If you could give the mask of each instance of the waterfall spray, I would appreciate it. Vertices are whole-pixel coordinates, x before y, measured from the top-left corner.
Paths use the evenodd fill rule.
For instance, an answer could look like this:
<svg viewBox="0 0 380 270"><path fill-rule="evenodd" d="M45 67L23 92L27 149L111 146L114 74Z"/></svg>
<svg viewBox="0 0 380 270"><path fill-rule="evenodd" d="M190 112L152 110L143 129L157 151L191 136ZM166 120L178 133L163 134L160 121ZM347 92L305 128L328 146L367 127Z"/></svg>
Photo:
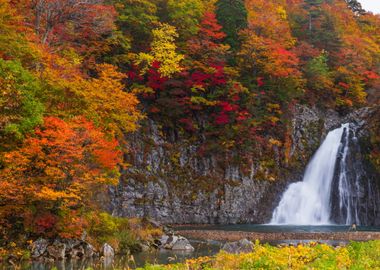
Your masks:
<svg viewBox="0 0 380 270"><path fill-rule="evenodd" d="M335 167L337 160L338 152L341 146L342 137L345 130L348 132L349 124L345 124L329 133L326 138L315 154L310 162L307 166L302 182L293 183L288 188L283 195L279 204L273 213L271 224L315 225L330 224L331 206L331 193L332 183L334 176ZM344 193L344 179L341 180L342 188L340 191Z"/></svg>

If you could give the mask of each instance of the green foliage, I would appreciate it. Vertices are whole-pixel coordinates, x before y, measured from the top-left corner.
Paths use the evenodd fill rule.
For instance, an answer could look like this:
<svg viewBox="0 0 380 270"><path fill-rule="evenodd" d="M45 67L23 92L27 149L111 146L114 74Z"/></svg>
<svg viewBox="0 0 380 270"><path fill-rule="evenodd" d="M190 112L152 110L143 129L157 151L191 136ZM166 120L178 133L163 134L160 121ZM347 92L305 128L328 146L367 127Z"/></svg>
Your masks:
<svg viewBox="0 0 380 270"><path fill-rule="evenodd" d="M201 0L184 0L180 1L176 0L167 0L167 7L168 17L169 23L177 28L180 38L185 40L197 33L199 20L204 12L205 7L204 6L204 2Z"/></svg>
<svg viewBox="0 0 380 270"><path fill-rule="evenodd" d="M357 242L353 242L349 245L348 249L351 260L352 258L353 264L351 265L351 269L359 270L363 269L376 269L380 268L380 241L371 241L370 242L364 243Z"/></svg>
<svg viewBox="0 0 380 270"><path fill-rule="evenodd" d="M328 77L331 75L329 70L328 63L327 64L328 59L326 54L321 54L321 55L309 61L306 67L307 68L306 73L307 76L317 76Z"/></svg>
<svg viewBox="0 0 380 270"><path fill-rule="evenodd" d="M340 45L340 34L336 26L336 22L333 14L331 14L322 8L323 0L307 0L303 6L305 10L308 14L301 19L298 23L302 25L309 30L301 32L300 34L307 37L308 41L322 49L324 49L328 51L333 50L337 50Z"/></svg>
<svg viewBox="0 0 380 270"><path fill-rule="evenodd" d="M227 36L225 40L228 45L234 50L238 49L240 44L239 37L239 31L247 27L247 11L245 7L244 1L240 0L233 1L229 0L219 0L216 5L217 8L216 11L218 22L223 26L223 30Z"/></svg>
<svg viewBox="0 0 380 270"><path fill-rule="evenodd" d="M307 81L307 88L315 92L313 93L318 96L322 96L328 100L328 99L332 97L333 78L333 74L332 74L328 65L328 59L326 54L322 54L312 59L307 63L306 68L305 74Z"/></svg>
<svg viewBox="0 0 380 270"><path fill-rule="evenodd" d="M89 228L88 233L94 243L99 246L106 242L115 248L118 253L132 253L141 251L141 246L139 245L139 241L151 241L155 237L162 234L161 230L153 228L149 224L145 224L139 219L130 219L119 217L115 217L105 212L97 213L91 212L86 215L89 223Z"/></svg>
<svg viewBox="0 0 380 270"><path fill-rule="evenodd" d="M104 54L101 59L105 61L105 62L110 63L117 66L121 66L127 63L131 62L131 60L129 56L132 46L132 42L131 37L128 36L123 34L122 31L118 30L119 31L114 31L111 37L107 40L109 48L110 48L109 52Z"/></svg>
<svg viewBox="0 0 380 270"><path fill-rule="evenodd" d="M39 82L35 79L33 75L23 68L19 62L13 61L7 61L0 59L0 85L2 89L2 94L0 98L0 113L1 117L0 124L0 131L3 135L10 136L14 136L14 138L20 139L27 133L32 131L36 125L42 123L42 118L44 107L37 97L41 94L41 88Z"/></svg>
<svg viewBox="0 0 380 270"><path fill-rule="evenodd" d="M133 47L137 50L142 48L140 47L146 47L147 41L151 41L151 31L158 25L159 19L157 16L157 7L155 1L143 0L112 0L112 4L113 3L119 15L116 22L122 32L133 40Z"/></svg>
<svg viewBox="0 0 380 270"><path fill-rule="evenodd" d="M129 251L130 247L132 247L138 242L131 234L128 219L117 217L112 216L107 213L103 212L98 214L93 213L89 214L89 222L90 224L88 234L100 245L105 242L110 243L120 252L124 253Z"/></svg>
<svg viewBox="0 0 380 270"><path fill-rule="evenodd" d="M312 43L317 45L318 47L331 52L336 51L340 49L342 45L342 41L341 36L337 28L340 27L335 23L336 17L335 19L334 14L324 13L321 19L321 26L313 31L315 32L311 34Z"/></svg>
<svg viewBox="0 0 380 270"><path fill-rule="evenodd" d="M313 19L318 17L320 15L321 11L321 5L323 4L324 0L306 0L304 1L304 5L303 7L308 11L309 19L309 31L313 28L312 21Z"/></svg>

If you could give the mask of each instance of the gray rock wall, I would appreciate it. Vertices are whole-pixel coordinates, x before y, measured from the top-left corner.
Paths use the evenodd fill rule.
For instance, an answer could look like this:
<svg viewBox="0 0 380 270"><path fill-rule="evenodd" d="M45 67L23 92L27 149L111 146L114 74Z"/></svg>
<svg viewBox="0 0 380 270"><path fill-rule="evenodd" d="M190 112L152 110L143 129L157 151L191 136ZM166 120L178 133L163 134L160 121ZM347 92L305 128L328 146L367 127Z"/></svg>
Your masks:
<svg viewBox="0 0 380 270"><path fill-rule="evenodd" d="M111 188L111 210L114 215L128 217L149 217L163 223L192 224L210 223L225 224L248 223L264 223L269 222L273 210L279 202L281 195L289 183L301 180L304 168L312 155L319 146L327 132L348 119L342 119L333 111L324 112L316 109L303 106L297 106L293 114L291 124L291 148L289 162L283 169L284 173L274 181L267 181L254 177L260 165L253 162L244 166L227 162L225 157L215 154L200 157L197 153L198 144L184 139L179 139L177 135L168 136L163 134L162 130L153 122L149 121L140 134L136 134L130 139L131 143L128 161L132 166L124 171L119 186Z"/></svg>

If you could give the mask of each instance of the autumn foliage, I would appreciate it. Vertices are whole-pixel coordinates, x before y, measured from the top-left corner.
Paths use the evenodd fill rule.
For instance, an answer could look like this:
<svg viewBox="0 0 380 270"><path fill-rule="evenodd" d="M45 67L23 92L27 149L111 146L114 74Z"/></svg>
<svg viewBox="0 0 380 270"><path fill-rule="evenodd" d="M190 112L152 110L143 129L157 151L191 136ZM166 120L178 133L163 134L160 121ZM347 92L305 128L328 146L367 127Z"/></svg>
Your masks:
<svg viewBox="0 0 380 270"><path fill-rule="evenodd" d="M319 107L324 110L331 109L343 114L362 106L375 103L380 83L380 16L364 11L356 1L324 0L241 0L235 1L175 0L61 0L0 0L0 224L9 231L67 236L79 235L91 220L84 214L87 210L97 212L96 197L110 184L116 184L124 165L123 156L129 153L128 134L137 130L145 119L153 120L164 134L171 134L171 138L185 137L188 142L198 142L196 152L200 155L216 152L227 161L235 152L234 161L247 164L257 161L261 166L256 173L266 179L275 179L277 165L286 164L289 151L289 118L295 105L302 104ZM375 147L373 159L378 160Z"/></svg>
<svg viewBox="0 0 380 270"><path fill-rule="evenodd" d="M2 219L12 216L17 218L26 228L37 233L44 229L55 229L59 232L63 232L63 228L54 228L54 224L77 215L78 210L83 206L87 207L91 205L89 198L94 195L98 187L104 184L117 184L119 172L117 166L121 161L121 152L118 148L118 142L114 139L107 139L104 133L82 117L75 118L69 122L53 117L45 117L43 127L35 129L35 134L27 137L21 147L4 155L4 167L1 171L1 184L0 203L3 208L7 206L1 214ZM25 205L34 205L33 209L25 208ZM79 233L82 228L78 227ZM38 228L33 228L34 224Z"/></svg>
<svg viewBox="0 0 380 270"><path fill-rule="evenodd" d="M101 1L12 1L2 0L0 4L0 44L0 84L2 91L0 99L0 213L1 239L7 241L10 237L19 238L26 232L32 237L40 235L68 237L79 237L87 227L89 218L84 214L100 208L96 198L100 194L106 192L106 186L118 184L120 170L124 167L122 151L127 151L126 133L137 130L139 120L143 118L137 107L139 103L136 96L123 85L127 75L111 64L97 64L95 58L112 48L109 38L115 29L114 19L115 14L113 5L106 5Z"/></svg>

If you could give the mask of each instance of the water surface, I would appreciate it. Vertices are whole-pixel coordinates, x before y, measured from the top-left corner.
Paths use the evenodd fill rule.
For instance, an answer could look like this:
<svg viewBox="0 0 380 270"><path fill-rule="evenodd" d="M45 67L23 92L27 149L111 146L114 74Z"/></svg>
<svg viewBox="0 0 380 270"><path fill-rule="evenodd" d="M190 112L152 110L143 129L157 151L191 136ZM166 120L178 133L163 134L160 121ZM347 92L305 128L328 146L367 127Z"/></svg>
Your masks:
<svg viewBox="0 0 380 270"><path fill-rule="evenodd" d="M217 254L224 243L215 241L199 241L190 239L191 244L195 247L195 252L188 252L164 250L156 250L149 252L144 252L130 256L118 256L112 261L88 260L79 260L73 261L67 260L51 264L35 262L23 264L20 269L41 270L49 270L55 267L59 270L84 270L90 267L95 270L110 269L124 269L141 267L147 264L165 264L183 262L187 259L196 258L204 256L211 256ZM350 226L331 225L309 226L283 225L265 225L243 224L241 225L191 225L174 227L178 234L181 234L181 230L211 230L234 231L256 232L267 233L276 233L291 232L295 233L326 232L347 232ZM310 240L306 240L288 239L290 240L272 241L267 243L272 245L306 243ZM380 232L380 227L373 227L359 226L356 230L361 231ZM342 241L321 241L334 246L342 244ZM1 264L0 270L10 269Z"/></svg>
<svg viewBox="0 0 380 270"><path fill-rule="evenodd" d="M193 252L177 251L164 250L164 249L140 253L127 256L117 256L112 260L107 260L105 261L97 259L75 260L66 260L53 263L31 262L25 262L20 266L19 270L49 270L55 267L58 270L84 270L90 268L90 267L95 270L122 269L134 269L138 267L142 267L147 264L161 264L178 263L183 262L188 259L214 255L219 252L222 244L221 242L209 241L203 241L189 240L195 249ZM5 266L0 264L0 270L9 270L14 268Z"/></svg>
<svg viewBox="0 0 380 270"><path fill-rule="evenodd" d="M184 230L214 230L233 231L256 232L270 233L283 232L303 233L324 232L347 232L350 230L350 226L342 225L275 225L265 224L261 225L253 224L241 224L239 225L188 225L175 227L175 230L179 231ZM363 231L380 232L380 226L357 226L357 231Z"/></svg>

